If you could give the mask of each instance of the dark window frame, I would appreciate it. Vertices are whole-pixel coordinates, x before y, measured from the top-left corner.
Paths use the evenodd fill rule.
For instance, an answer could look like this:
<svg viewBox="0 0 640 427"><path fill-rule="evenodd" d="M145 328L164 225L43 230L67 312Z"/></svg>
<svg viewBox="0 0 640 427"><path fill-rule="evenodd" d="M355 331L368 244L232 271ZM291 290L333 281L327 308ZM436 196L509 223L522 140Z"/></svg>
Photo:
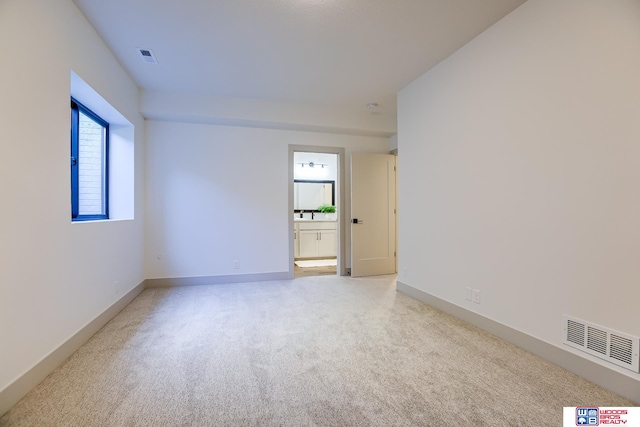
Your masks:
<svg viewBox="0 0 640 427"><path fill-rule="evenodd" d="M80 221L103 220L109 219L109 123L71 96L71 181L72 221ZM103 173L104 185L103 198L104 214L94 215L79 215L79 163L82 159L79 159L79 114L81 112L88 117L100 125L105 128L104 151L104 168Z"/></svg>

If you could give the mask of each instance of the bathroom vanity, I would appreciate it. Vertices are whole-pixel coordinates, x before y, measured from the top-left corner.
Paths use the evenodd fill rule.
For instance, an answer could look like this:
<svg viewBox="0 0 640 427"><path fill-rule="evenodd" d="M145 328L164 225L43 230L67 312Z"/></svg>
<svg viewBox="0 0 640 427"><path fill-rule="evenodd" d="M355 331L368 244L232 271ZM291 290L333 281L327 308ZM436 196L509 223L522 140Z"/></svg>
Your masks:
<svg viewBox="0 0 640 427"><path fill-rule="evenodd" d="M335 180L320 180L316 181L306 180L294 180L294 259L332 258L337 256L337 227L336 214L327 214L319 212L319 205L335 205ZM327 215L331 215L334 217L325 219Z"/></svg>
<svg viewBox="0 0 640 427"><path fill-rule="evenodd" d="M329 258L337 256L337 222L334 220L320 220L298 219L294 221L294 256L296 259L305 258Z"/></svg>

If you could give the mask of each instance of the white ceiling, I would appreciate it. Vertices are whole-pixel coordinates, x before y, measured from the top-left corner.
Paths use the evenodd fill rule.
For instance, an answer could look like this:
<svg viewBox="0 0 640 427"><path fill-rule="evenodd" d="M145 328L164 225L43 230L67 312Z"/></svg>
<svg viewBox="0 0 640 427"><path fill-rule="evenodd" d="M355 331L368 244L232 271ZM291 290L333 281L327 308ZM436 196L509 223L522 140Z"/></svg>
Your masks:
<svg viewBox="0 0 640 427"><path fill-rule="evenodd" d="M397 91L415 79L523 3L526 0L182 0L178 1L138 0L74 0L142 90L190 93L205 95L365 109L368 102L378 103L380 112L395 115ZM153 49L159 65L142 63L136 47Z"/></svg>

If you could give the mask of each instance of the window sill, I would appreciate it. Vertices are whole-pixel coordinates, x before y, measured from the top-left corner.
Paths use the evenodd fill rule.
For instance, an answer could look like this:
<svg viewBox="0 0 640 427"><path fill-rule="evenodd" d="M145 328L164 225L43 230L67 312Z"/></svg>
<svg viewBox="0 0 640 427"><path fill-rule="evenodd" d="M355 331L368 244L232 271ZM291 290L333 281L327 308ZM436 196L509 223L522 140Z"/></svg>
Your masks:
<svg viewBox="0 0 640 427"><path fill-rule="evenodd" d="M83 224L104 223L122 222L127 221L134 221L134 218L124 218L120 219L99 219L77 220L72 220L71 223L74 224Z"/></svg>

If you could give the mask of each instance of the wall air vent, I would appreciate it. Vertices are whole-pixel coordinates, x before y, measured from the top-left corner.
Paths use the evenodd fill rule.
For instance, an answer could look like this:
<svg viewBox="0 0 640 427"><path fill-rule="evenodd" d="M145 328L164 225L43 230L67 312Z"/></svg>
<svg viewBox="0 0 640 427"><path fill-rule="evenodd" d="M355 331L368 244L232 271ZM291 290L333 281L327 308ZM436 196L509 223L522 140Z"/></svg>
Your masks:
<svg viewBox="0 0 640 427"><path fill-rule="evenodd" d="M153 64L158 64L158 62L152 50L151 49L137 48L136 48L143 62Z"/></svg>
<svg viewBox="0 0 640 427"><path fill-rule="evenodd" d="M640 338L619 332L579 319L564 315L564 332L563 343L597 357L606 361L638 373L640 368Z"/></svg>

